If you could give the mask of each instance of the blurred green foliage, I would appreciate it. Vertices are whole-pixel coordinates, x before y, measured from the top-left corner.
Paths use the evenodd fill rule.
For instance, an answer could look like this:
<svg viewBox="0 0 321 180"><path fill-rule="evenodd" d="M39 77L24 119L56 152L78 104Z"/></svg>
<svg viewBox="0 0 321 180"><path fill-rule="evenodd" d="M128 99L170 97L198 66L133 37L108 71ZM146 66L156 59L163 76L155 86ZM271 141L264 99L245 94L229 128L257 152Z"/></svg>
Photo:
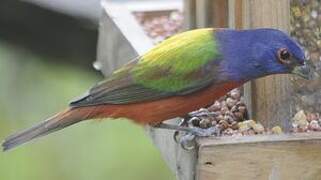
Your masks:
<svg viewBox="0 0 321 180"><path fill-rule="evenodd" d="M158 151L146 136L142 128L127 121L126 120L97 122L91 121L81 123L8 152L0 152L0 180L7 180L108 180L142 180L146 179L161 180L175 179L173 175L162 160ZM97 75L74 67L55 63L54 58L49 61L42 61L41 57L29 53L29 52L0 42L0 139L17 130L28 127L65 108L69 100L82 93L94 83L100 79Z"/></svg>

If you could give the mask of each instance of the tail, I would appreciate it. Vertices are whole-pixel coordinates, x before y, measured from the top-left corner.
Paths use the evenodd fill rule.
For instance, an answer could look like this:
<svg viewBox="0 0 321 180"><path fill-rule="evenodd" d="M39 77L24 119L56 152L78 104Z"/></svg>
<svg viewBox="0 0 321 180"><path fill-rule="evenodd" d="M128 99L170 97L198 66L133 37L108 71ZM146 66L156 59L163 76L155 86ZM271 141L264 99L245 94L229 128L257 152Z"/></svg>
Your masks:
<svg viewBox="0 0 321 180"><path fill-rule="evenodd" d="M80 107L79 109L75 108L77 109L68 109L52 117L29 129L14 134L6 138L3 144L2 143L3 151L6 151L16 147L32 140L36 138L44 136L56 131L60 130L66 127L76 123L83 120L88 119L89 114L87 110L82 111Z"/></svg>

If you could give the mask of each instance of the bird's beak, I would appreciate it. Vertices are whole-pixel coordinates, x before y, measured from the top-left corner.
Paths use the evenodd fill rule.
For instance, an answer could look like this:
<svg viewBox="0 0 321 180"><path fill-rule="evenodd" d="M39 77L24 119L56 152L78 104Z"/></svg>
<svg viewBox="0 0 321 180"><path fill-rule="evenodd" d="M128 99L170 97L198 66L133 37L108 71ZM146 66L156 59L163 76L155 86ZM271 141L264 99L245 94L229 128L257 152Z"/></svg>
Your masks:
<svg viewBox="0 0 321 180"><path fill-rule="evenodd" d="M307 80L311 80L313 76L313 68L308 64L306 64L302 66L298 66L294 67L294 68L291 73L299 76Z"/></svg>

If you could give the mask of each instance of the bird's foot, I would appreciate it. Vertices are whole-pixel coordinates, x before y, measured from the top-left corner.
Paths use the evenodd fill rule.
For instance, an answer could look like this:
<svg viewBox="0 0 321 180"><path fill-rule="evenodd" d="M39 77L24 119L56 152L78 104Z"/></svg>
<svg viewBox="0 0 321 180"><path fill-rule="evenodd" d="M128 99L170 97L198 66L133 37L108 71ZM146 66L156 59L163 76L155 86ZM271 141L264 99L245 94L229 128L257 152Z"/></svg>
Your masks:
<svg viewBox="0 0 321 180"><path fill-rule="evenodd" d="M181 145L182 148L189 151L195 149L196 145L195 139L197 138L195 137L206 137L214 135L220 135L221 131L217 128L213 127L205 129L194 127L189 129L191 130L190 131L186 131L182 134L177 133L177 134L178 135L174 136L174 140Z"/></svg>
<svg viewBox="0 0 321 180"><path fill-rule="evenodd" d="M213 135L220 135L220 131L218 128L214 127L209 128L205 129L200 128L196 127L190 127L183 125L183 126L171 124L161 123L160 124L153 126L156 128L167 129L176 130L174 134L174 140L181 145L182 148L186 150L191 150L195 148L196 147L195 138L198 137L205 137ZM183 132L184 133L179 133L179 132Z"/></svg>
<svg viewBox="0 0 321 180"><path fill-rule="evenodd" d="M178 125L178 126L183 127L181 126L188 127L188 122L189 116L184 117L186 118L182 118ZM180 133L180 131L178 130L176 130L173 135L173 138L176 143L180 142L179 141L178 137Z"/></svg>
<svg viewBox="0 0 321 180"><path fill-rule="evenodd" d="M180 143L181 148L188 151L194 150L197 145L195 140L196 138L196 136L192 134L186 133L188 134L181 135L181 137L176 141L179 145Z"/></svg>

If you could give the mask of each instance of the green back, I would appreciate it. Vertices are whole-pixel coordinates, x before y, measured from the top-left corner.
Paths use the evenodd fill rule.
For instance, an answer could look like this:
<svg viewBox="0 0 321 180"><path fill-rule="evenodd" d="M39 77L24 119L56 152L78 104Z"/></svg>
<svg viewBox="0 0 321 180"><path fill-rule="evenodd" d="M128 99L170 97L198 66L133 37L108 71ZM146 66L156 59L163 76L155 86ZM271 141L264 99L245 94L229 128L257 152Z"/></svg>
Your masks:
<svg viewBox="0 0 321 180"><path fill-rule="evenodd" d="M153 48L143 56L137 58L113 73L109 78L93 87L84 97L71 103L72 106L82 106L102 104L123 104L154 100L176 95L185 95L197 91L206 87L214 81L217 71L217 61L220 56L218 49L218 45L215 39L214 29L201 29L185 32L174 36L164 41Z"/></svg>
<svg viewBox="0 0 321 180"><path fill-rule="evenodd" d="M216 41L214 39L214 34L213 29L200 29L179 34L161 43L144 55L142 56L137 65L133 68L132 73L134 80L138 83L146 87L163 91L167 91L174 92L183 90L203 79L201 77L197 77L197 73L202 70L203 66L216 59L219 55Z"/></svg>

